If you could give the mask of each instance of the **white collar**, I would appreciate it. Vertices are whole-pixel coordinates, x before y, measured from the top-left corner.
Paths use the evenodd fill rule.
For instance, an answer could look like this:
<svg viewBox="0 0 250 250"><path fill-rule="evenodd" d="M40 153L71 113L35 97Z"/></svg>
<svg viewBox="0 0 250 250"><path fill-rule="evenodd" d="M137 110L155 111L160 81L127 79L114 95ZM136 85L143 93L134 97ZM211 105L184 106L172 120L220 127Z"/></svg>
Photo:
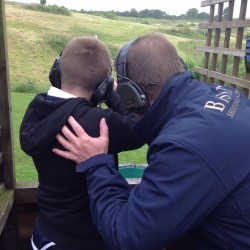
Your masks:
<svg viewBox="0 0 250 250"><path fill-rule="evenodd" d="M62 90L52 86L51 85L50 89L49 89L47 94L50 96L62 98L66 99L71 98L76 98L76 96L70 94Z"/></svg>

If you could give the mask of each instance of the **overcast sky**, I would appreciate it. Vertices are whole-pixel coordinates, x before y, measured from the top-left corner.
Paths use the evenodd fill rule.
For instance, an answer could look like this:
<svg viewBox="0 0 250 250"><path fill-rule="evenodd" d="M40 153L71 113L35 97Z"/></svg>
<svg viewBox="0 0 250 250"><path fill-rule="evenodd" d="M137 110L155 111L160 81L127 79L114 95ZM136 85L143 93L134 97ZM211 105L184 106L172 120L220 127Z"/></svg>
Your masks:
<svg viewBox="0 0 250 250"><path fill-rule="evenodd" d="M192 8L196 8L200 12L204 12L209 13L211 7L201 7L202 0L168 0L170 1L164 0L125 0L121 1L117 0L46 0L46 2L49 6L55 4L59 6L64 6L69 9L79 10L84 9L85 11L94 10L107 11L111 10L120 11L130 11L133 7L138 11L146 9L158 9L164 11L168 14L172 15L176 15L185 14L188 10ZM239 10L240 0L236 0L235 3L234 13L234 17L239 17ZM40 0L13 0L17 2L30 3L40 3ZM250 10L249 4L246 12L248 19L250 16ZM228 3L224 3L224 8L228 6ZM217 8L215 12L217 15Z"/></svg>
<svg viewBox="0 0 250 250"><path fill-rule="evenodd" d="M172 1L162 0L125 0L121 1L117 0L47 0L46 3L50 5L55 4L59 6L64 6L67 8L72 9L79 10L83 9L87 11L90 10L101 10L106 11L110 10L121 11L130 11L133 7L138 11L146 9L158 9L164 11L168 14L175 15L185 14L189 9L194 8L198 9L199 12L209 12L209 7L200 7L201 3L201 0L176 0ZM40 3L40 0L13 0L17 2L36 3Z"/></svg>

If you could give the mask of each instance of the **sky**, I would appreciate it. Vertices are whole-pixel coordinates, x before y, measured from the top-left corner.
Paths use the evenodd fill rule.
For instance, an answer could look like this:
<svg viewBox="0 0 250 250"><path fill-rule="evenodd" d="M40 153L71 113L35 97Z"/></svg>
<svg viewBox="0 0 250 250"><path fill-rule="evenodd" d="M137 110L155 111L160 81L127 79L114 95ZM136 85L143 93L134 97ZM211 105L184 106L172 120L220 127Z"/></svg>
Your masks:
<svg viewBox="0 0 250 250"><path fill-rule="evenodd" d="M55 4L59 6L63 6L69 9L79 10L84 9L85 11L94 10L107 11L111 10L118 11L130 11L133 7L138 11L146 9L158 9L164 11L168 14L172 15L176 15L185 14L188 10L192 8L196 8L200 12L204 12L209 13L209 7L201 7L201 0L176 0L172 1L162 0L125 0L121 1L117 0L47 0L45 4L51 5ZM40 0L13 0L17 2L30 3L40 3Z"/></svg>

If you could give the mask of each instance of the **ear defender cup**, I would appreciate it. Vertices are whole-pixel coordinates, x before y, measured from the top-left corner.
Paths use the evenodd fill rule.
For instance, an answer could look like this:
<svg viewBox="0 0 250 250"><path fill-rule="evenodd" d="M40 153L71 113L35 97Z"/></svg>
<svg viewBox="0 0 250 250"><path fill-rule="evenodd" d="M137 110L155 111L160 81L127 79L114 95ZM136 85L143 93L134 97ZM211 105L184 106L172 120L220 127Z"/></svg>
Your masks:
<svg viewBox="0 0 250 250"><path fill-rule="evenodd" d="M60 54L55 60L50 70L49 75L49 79L53 87L55 87L61 89L61 76L60 63L60 59L62 52Z"/></svg>
<svg viewBox="0 0 250 250"><path fill-rule="evenodd" d="M139 86L135 83L131 81L125 81L121 83L119 83L117 88L117 92L120 96L122 101L122 103L126 108L129 111L141 114L145 113L149 106L149 104L148 100L146 96Z"/></svg>
<svg viewBox="0 0 250 250"><path fill-rule="evenodd" d="M112 76L109 76L102 82L98 85L97 86L92 95L90 101L92 106L97 106L98 103L104 102L109 95L110 95L113 90L114 82L114 80Z"/></svg>

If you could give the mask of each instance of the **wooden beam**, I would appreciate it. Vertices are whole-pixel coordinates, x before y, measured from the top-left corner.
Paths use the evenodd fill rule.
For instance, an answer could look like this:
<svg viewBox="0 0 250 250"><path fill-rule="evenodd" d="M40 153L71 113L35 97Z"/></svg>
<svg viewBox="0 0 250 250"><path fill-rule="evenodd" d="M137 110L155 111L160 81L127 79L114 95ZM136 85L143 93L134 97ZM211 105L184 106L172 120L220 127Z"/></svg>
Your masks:
<svg viewBox="0 0 250 250"><path fill-rule="evenodd" d="M8 218L4 228L1 235L2 242L2 246L4 250L13 250L22 249L20 248L19 247L19 228L18 213L17 208L14 203L8 217Z"/></svg>
<svg viewBox="0 0 250 250"><path fill-rule="evenodd" d="M17 204L30 203L36 203L36 196L37 192L38 182L18 182L17 184L16 182L15 195L15 201Z"/></svg>
<svg viewBox="0 0 250 250"><path fill-rule="evenodd" d="M9 70L8 63L6 31L5 16L4 0L0 0L0 124L2 128L2 137L0 143L0 151L2 151L4 155L4 160L1 166L0 171L4 174L3 178L6 188L12 189L15 185L15 176L13 154L13 146L12 125L12 121L10 113L11 107L10 108L11 99L10 101L9 80Z"/></svg>
<svg viewBox="0 0 250 250"><path fill-rule="evenodd" d="M224 48L229 48L230 46L231 32L231 28L227 28L226 30L225 28L224 46ZM227 70L228 55L224 54L222 56L221 69L222 70L220 70L222 74L226 74ZM229 8L228 15L228 21L232 21L233 19L234 5L234 1L230 1L232 2L229 2L228 10ZM220 82L218 83L223 85L225 83L222 81L218 81Z"/></svg>
<svg viewBox="0 0 250 250"><path fill-rule="evenodd" d="M243 57L242 58L245 56L245 51L240 49L235 49L225 48L215 47L201 46L197 46L196 50L204 52L214 53L226 55L233 56Z"/></svg>
<svg viewBox="0 0 250 250"><path fill-rule="evenodd" d="M0 235L4 227L11 209L14 202L14 191L12 190L6 190L4 193L3 191L0 197Z"/></svg>
<svg viewBox="0 0 250 250"><path fill-rule="evenodd" d="M38 185L38 182L36 181L32 182L18 182L16 183L15 192L15 202L18 204L23 204L36 203L36 197ZM141 182L141 178L126 178L127 181L129 185L133 186Z"/></svg>
<svg viewBox="0 0 250 250"><path fill-rule="evenodd" d="M213 71L207 69L199 68L201 67L196 67L195 66L194 71L203 75L205 75L209 77L212 77L216 79L221 80L224 82L230 83L235 85L241 87L245 88L250 89L250 81L239 78L232 76L227 75Z"/></svg>
<svg viewBox="0 0 250 250"><path fill-rule="evenodd" d="M214 45L214 47L219 47L220 41L220 39L221 29L219 28L215 30ZM218 54L217 53L213 53L212 57L211 70L216 71L217 67ZM218 12L218 16L217 14L218 18L217 21L220 22L222 22L223 9L224 3L220 3L219 5ZM213 78L209 78L211 79L209 80L213 82L214 80Z"/></svg>
<svg viewBox="0 0 250 250"><path fill-rule="evenodd" d="M201 2L201 7L204 7L216 4L224 3L225 2L229 2L233 0L205 0Z"/></svg>
<svg viewBox="0 0 250 250"><path fill-rule="evenodd" d="M205 23L201 23L199 24L199 28L204 29L215 29L222 28L220 29L233 28L240 28L249 27L250 25L250 20L234 20L232 21L219 22Z"/></svg>
<svg viewBox="0 0 250 250"><path fill-rule="evenodd" d="M244 28L243 27L239 27L237 30L236 40L236 44L235 48L237 49L241 49L242 48L243 36L244 32ZM241 3L239 16L239 20L245 20L246 14L247 4L247 0L241 0ZM232 75L237 77L239 72L240 57L234 57L233 64Z"/></svg>
<svg viewBox="0 0 250 250"><path fill-rule="evenodd" d="M208 29L207 33L206 46L210 47L211 45L212 40L212 36L213 30L212 29ZM210 8L209 21L211 24L214 20L214 15L215 9L215 5L213 5ZM205 53L204 60L204 68L208 69L209 65L209 63L210 53ZM207 79L203 74L202 79L205 83Z"/></svg>

